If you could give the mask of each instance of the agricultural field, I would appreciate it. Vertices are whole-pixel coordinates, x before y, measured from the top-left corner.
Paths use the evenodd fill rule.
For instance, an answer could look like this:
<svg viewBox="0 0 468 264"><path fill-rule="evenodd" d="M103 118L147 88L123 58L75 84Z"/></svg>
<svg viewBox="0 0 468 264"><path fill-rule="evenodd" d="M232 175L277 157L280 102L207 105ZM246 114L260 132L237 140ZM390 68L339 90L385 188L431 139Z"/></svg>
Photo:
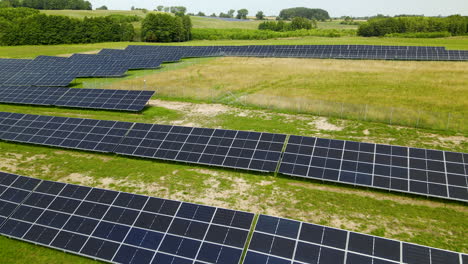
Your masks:
<svg viewBox="0 0 468 264"><path fill-rule="evenodd" d="M193 16L191 17L194 29L195 28L229 29L258 29L258 25L263 21L254 20L252 17L250 20L239 22L235 21L231 22L212 18ZM76 18L93 17L113 15L118 15L137 16L143 18L149 13L159 13L156 11L152 11L144 12L141 10L128 11L104 10L44 10L40 12L50 15L59 15L68 16ZM318 28L329 29L357 29L357 26L353 25L341 25L339 21L336 20L331 22L318 22ZM271 20L275 18L267 18Z"/></svg>
<svg viewBox="0 0 468 264"><path fill-rule="evenodd" d="M95 88L157 91L146 109L139 113L7 104L0 104L0 112L7 112L134 122L279 133L461 152L468 152L468 62L389 61L214 57L185 59L177 63L163 64L159 70L132 70L122 78L77 78L72 85L73 88ZM0 171L43 179L103 188L282 217L339 228L460 252L468 252L467 224L468 210L465 203L412 195L283 176L272 173L260 173L188 164L23 144L0 141ZM450 49L468 50L468 36L434 39L342 37L338 38L310 37L283 39L236 41L195 41L160 45L301 45L338 44L436 46L444 46ZM0 236L0 263L91 263L96 261ZM130 45L156 45L137 42L114 42L108 43L43 46L0 47L0 58L34 58L39 55L69 56L75 53L95 54L104 48L122 49ZM225 28L256 29L259 21L231 22L205 18L193 17L194 27L199 28ZM65 14L72 17L99 16L114 14L145 16L142 11L43 11L48 14ZM412 114L420 112L438 114L437 126L432 123L423 124L430 116L419 116L417 125L412 118L409 123L403 113L393 112L389 123L386 116L380 116L389 109L404 109ZM343 112L343 105L366 107L366 118ZM352 29L356 26L345 26L334 21L318 23L320 28ZM326 112L341 105L341 114Z"/></svg>

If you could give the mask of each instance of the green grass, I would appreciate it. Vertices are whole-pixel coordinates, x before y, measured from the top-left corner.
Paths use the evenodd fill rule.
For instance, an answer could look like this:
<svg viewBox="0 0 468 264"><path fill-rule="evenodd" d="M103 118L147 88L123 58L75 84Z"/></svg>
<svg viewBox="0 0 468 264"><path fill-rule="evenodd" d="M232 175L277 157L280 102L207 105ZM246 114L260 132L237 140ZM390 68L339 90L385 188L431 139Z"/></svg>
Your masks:
<svg viewBox="0 0 468 264"><path fill-rule="evenodd" d="M123 78L89 79L77 79L78 87L117 89L149 89L157 91L157 95L169 98L182 98L196 100L214 101L223 103L246 104L256 107L271 108L345 118L428 128L468 132L468 125L465 121L468 114L468 72L466 62L430 62L343 60L286 59L244 58L211 58L207 59L187 59L180 63L164 65L161 70L131 72Z"/></svg>
<svg viewBox="0 0 468 264"><path fill-rule="evenodd" d="M54 45L44 46L0 46L0 58L34 58L40 55L48 55L52 56L61 55L69 55L74 53L96 51L96 52L103 48L122 49L130 45L183 45L188 46L192 45L196 46L213 45L322 45L326 44L335 45L347 44L360 45L399 45L422 46L444 46L450 49L457 49L468 50L468 37L456 37L437 39L423 39L401 38L375 38L353 37L327 38L325 37L302 37L304 38L282 39L258 40L229 40L207 41L193 41L181 43L171 43L159 44L140 42L113 42L89 44Z"/></svg>

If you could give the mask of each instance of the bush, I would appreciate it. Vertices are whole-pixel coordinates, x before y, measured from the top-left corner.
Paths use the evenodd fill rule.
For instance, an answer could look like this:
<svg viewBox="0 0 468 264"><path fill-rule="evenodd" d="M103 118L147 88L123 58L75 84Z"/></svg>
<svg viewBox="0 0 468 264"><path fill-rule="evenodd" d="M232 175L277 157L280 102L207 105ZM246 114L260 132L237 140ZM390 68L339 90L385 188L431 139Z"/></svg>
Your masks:
<svg viewBox="0 0 468 264"><path fill-rule="evenodd" d="M39 11L35 9L19 7L20 8L0 8L0 18L2 18L9 21L13 21L13 20L22 18L41 13Z"/></svg>
<svg viewBox="0 0 468 264"><path fill-rule="evenodd" d="M294 17L291 23L287 23L282 20L276 21L266 21L260 24L259 25L258 29L260 30L283 31L281 32L288 31L293 31L303 29L311 30L309 29L317 28L317 22L314 20L309 20L305 18L299 17Z"/></svg>
<svg viewBox="0 0 468 264"><path fill-rule="evenodd" d="M374 36L383 36L398 33L418 33L441 32L448 32L454 36L468 34L468 17L456 15L444 18L414 17L379 18L374 18L365 23L361 24L358 30L358 35L367 37Z"/></svg>
<svg viewBox="0 0 468 264"><path fill-rule="evenodd" d="M238 29L214 29L196 28L192 30L192 35L194 40L260 40L280 38L301 37L311 36L326 37L331 37L354 36L356 31L354 30L319 29L290 31L280 32L268 30L260 30Z"/></svg>
<svg viewBox="0 0 468 264"><path fill-rule="evenodd" d="M307 29L309 30L313 28L313 22L310 20L306 18L300 17L296 17L294 18L293 18L291 23L289 26L289 30L294 30ZM317 26L316 22L314 20L315 24L314 28L318 27Z"/></svg>
<svg viewBox="0 0 468 264"><path fill-rule="evenodd" d="M118 14L111 14L113 15L109 15L108 17L115 21L119 23L127 23L138 22L143 20L144 19L136 15L131 16Z"/></svg>
<svg viewBox="0 0 468 264"><path fill-rule="evenodd" d="M3 31L3 33L0 37L0 42L4 45L48 45L61 44L84 43L131 41L134 36L134 27L129 23L119 23L108 17L85 18L82 20L61 16L50 16L43 14L36 14L31 16L14 20L14 23L10 23Z"/></svg>
<svg viewBox="0 0 468 264"><path fill-rule="evenodd" d="M408 38L443 38L450 37L453 35L449 32L420 32L416 33L398 33L386 34L385 37L389 37Z"/></svg>
<svg viewBox="0 0 468 264"><path fill-rule="evenodd" d="M150 14L145 17L142 23L142 40L149 42L178 42L187 41L191 39L192 33L192 25L191 20L189 16L181 15L174 16L167 14Z"/></svg>

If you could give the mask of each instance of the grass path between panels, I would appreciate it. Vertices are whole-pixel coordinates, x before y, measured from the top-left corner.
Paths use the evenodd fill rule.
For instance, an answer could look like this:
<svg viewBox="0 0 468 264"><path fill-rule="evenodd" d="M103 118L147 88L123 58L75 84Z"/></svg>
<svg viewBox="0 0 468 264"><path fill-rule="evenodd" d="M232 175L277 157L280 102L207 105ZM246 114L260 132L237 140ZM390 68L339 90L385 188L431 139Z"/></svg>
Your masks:
<svg viewBox="0 0 468 264"><path fill-rule="evenodd" d="M465 235L468 210L464 204L361 188L355 188L288 177L185 164L94 153L12 143L0 142L0 170L43 179L73 183L209 205L279 216L392 238L455 251L468 252L468 241ZM198 104L187 102L152 100L152 105L141 114L131 114L119 112L78 110L60 108L7 105L0 105L0 111L114 120L261 131L302 135L313 135L322 137L442 149L467 152L468 148L468 138L457 134L442 134L432 131L342 120L233 107L217 104ZM41 263L84 263L90 260L21 242L0 237L1 252L0 258L10 263L23 263L31 260L32 256Z"/></svg>
<svg viewBox="0 0 468 264"><path fill-rule="evenodd" d="M304 37L300 38L277 39L263 40L226 40L210 41L206 40L198 41L192 41L180 43L168 43L160 44L141 42L114 42L87 44L52 45L34 46L4 46L0 47L0 58L34 58L40 55L48 55L52 56L63 55L70 55L74 53L87 52L97 52L101 49L105 48L122 49L130 45L181 45L188 46L233 45L352 45L398 45L403 46L407 45L412 46L443 46L449 49L455 49L468 50L468 37L458 37L431 39L411 38L381 38L349 37L330 38L326 37Z"/></svg>

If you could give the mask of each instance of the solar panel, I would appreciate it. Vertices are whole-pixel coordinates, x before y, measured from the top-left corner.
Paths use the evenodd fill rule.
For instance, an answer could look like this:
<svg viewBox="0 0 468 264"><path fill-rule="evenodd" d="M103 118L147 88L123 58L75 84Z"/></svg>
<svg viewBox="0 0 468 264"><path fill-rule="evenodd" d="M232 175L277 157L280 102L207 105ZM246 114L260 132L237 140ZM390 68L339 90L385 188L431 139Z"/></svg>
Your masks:
<svg viewBox="0 0 468 264"><path fill-rule="evenodd" d="M318 225L265 215L260 215L243 264L327 264L334 263L357 264L390 264L394 263L417 264L458 264L467 263L461 259L467 255L458 253L379 237Z"/></svg>
<svg viewBox="0 0 468 264"><path fill-rule="evenodd" d="M442 151L376 144L298 136L290 136L279 170L283 174L307 178L382 189L464 201L468 201L468 175L466 170L468 166L468 154Z"/></svg>
<svg viewBox="0 0 468 264"><path fill-rule="evenodd" d="M460 51L446 51L444 47L393 46L353 45L306 45L302 46L280 45L260 45L258 46L203 46L199 47L183 46L129 46L121 53L136 54L157 54L161 56L173 53L180 53L184 57L230 56L275 57L312 58L357 59L400 60L467 60L468 58L465 54L461 55ZM444 53L450 53L452 56L443 56ZM113 53L106 50L108 55Z"/></svg>
<svg viewBox="0 0 468 264"><path fill-rule="evenodd" d="M45 87L23 86L0 86L0 102L5 103L40 105L60 106L80 108L102 109L111 110L134 111L141 111L147 104L150 99L154 94L154 91L122 90L92 89L72 89L64 87Z"/></svg>
<svg viewBox="0 0 468 264"><path fill-rule="evenodd" d="M17 207L25 201L31 194L35 187L39 184L40 180L30 178L22 177L15 175L0 172L0 228L4 225L6 221L12 214L16 212Z"/></svg>
<svg viewBox="0 0 468 264"><path fill-rule="evenodd" d="M253 219L255 214L237 211L127 193L49 181L40 181L33 193L28 192L28 196L17 198L21 201L0 212L9 212L10 218L6 219L0 229L0 233L6 236L81 255L109 262L122 263L233 263L239 263ZM0 183L9 181L16 176L18 181L25 182L33 181L37 184L38 180L25 177L1 173Z"/></svg>
<svg viewBox="0 0 468 264"><path fill-rule="evenodd" d="M70 88L58 87L43 87L21 86L0 86L0 102L5 103L25 104L40 105L53 105L57 99L64 95Z"/></svg>
<svg viewBox="0 0 468 264"><path fill-rule="evenodd" d="M229 130L160 125L154 125L137 123L132 128L127 135L124 140L120 143L115 152L120 154L167 160L172 160L184 162L253 170L260 171L275 171L279 160L286 136L280 134L276 134Z"/></svg>
<svg viewBox="0 0 468 264"><path fill-rule="evenodd" d="M62 106L82 108L102 109L113 110L136 111L142 111L150 99L154 95L154 91L111 90L103 89L69 89L65 94L56 100L53 104L58 106Z"/></svg>
<svg viewBox="0 0 468 264"><path fill-rule="evenodd" d="M0 136L1 139L9 141L61 147L101 152L112 152L132 125L132 123L88 119L57 117L33 115L25 115L20 119L16 119L15 125L7 125L8 131L4 131Z"/></svg>

